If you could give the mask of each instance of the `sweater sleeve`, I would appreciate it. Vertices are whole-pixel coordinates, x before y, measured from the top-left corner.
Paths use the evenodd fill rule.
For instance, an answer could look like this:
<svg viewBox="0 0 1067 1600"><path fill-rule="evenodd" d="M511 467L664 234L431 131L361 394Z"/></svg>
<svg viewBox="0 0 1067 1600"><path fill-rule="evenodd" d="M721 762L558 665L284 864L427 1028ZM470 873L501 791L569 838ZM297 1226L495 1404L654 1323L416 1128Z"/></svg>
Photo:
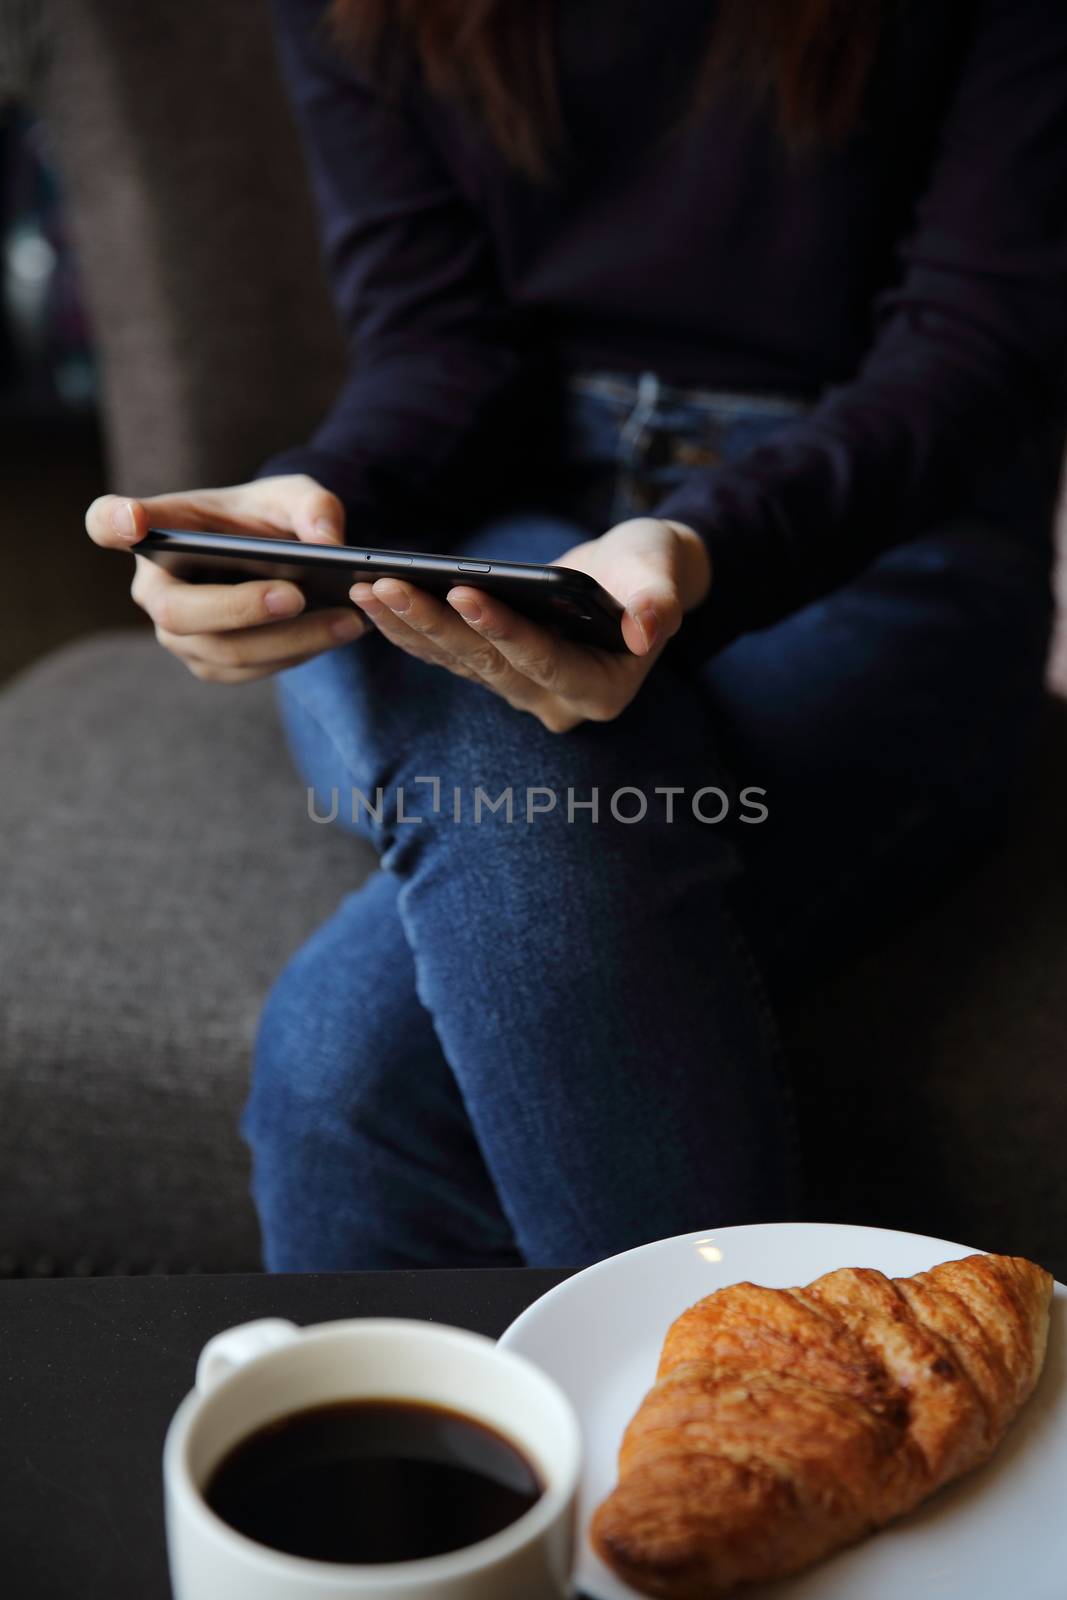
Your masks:
<svg viewBox="0 0 1067 1600"><path fill-rule="evenodd" d="M326 31L325 0L272 0L281 67L302 135L320 221L322 252L348 344L349 371L331 409L307 444L276 454L262 465L257 476L305 471L339 495L346 507L351 542L395 532L414 546L441 485L481 422L515 383L523 366L498 289L490 249L479 219L455 185L406 96L381 96L367 84Z"/></svg>
<svg viewBox="0 0 1067 1600"><path fill-rule="evenodd" d="M1054 408L1067 348L1067 7L1059 0L981 0L942 126L938 150L910 232L900 247L899 282L877 302L875 342L853 380L826 393L814 410L729 468L689 475L655 511L691 525L705 538L713 564L712 594L686 625L698 654L709 653L742 632L770 624L844 582L885 549L962 508L978 471L991 456L1007 457Z"/></svg>

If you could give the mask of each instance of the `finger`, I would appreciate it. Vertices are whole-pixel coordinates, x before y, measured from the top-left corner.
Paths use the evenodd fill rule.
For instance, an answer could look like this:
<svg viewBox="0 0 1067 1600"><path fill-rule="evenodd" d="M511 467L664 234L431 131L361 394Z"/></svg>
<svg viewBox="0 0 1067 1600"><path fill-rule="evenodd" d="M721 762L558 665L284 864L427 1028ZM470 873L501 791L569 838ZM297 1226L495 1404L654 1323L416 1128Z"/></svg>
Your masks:
<svg viewBox="0 0 1067 1600"><path fill-rule="evenodd" d="M339 497L306 474L289 474L254 480L249 483L222 490L204 492L213 499L223 520L214 524L224 531L246 531L256 528L268 536L291 535L305 542L340 544L344 543L345 509Z"/></svg>
<svg viewBox="0 0 1067 1600"><path fill-rule="evenodd" d="M307 654L275 663L269 663L253 667L231 667L181 656L179 658L189 671L202 682L232 685L256 681L275 675L280 671L288 670L301 665L312 658L317 652Z"/></svg>
<svg viewBox="0 0 1067 1600"><path fill-rule="evenodd" d="M432 664L452 669L457 665L454 658L436 646L430 639L411 628L403 617L396 614L373 594L370 584L360 582L349 593L363 613L386 639L408 654Z"/></svg>
<svg viewBox="0 0 1067 1600"><path fill-rule="evenodd" d="M476 589L458 586L448 592L447 601L471 629L484 638L518 675L528 680L544 692L571 703L583 716L598 719L615 714L632 692L634 658L604 652L562 639Z"/></svg>
<svg viewBox="0 0 1067 1600"><path fill-rule="evenodd" d="M175 579L163 584L147 574L135 580L135 598L157 625L178 636L228 632L293 618L306 610L305 597L296 584L280 580L255 580L233 584L186 583ZM155 564L144 561L145 568Z"/></svg>
<svg viewBox="0 0 1067 1600"><path fill-rule="evenodd" d="M295 584L277 580L263 581L258 580L236 585L196 585L185 582L146 558L135 556L135 572L130 595L158 627L177 635L192 635L251 627L299 615L305 608L305 597Z"/></svg>
<svg viewBox="0 0 1067 1600"><path fill-rule="evenodd" d="M180 584L181 580L152 561L139 555L135 555L134 575L131 582L130 593L134 601L151 616L153 607L164 590Z"/></svg>
<svg viewBox="0 0 1067 1600"><path fill-rule="evenodd" d="M528 677L518 672L488 639L484 639L451 608L419 589L393 579L383 579L373 585L374 599L384 599L393 613L393 621L399 618L431 648L441 653L466 676L478 678L518 709L531 710L539 708L545 697L545 691Z"/></svg>
<svg viewBox="0 0 1067 1600"><path fill-rule="evenodd" d="M487 639L483 639L454 610L420 591L393 580L381 580L382 592L391 591L396 603L404 606L403 616L410 626L432 642L434 647L447 653L456 670L488 687L515 709L534 715L551 731L560 732L569 730L585 719L586 713L579 704L570 702L520 670ZM548 648L560 642L546 634Z"/></svg>
<svg viewBox="0 0 1067 1600"><path fill-rule="evenodd" d="M405 585L395 585L394 599L405 607L398 616L371 592L360 595L361 603L376 620L378 628L407 652L438 665L498 695L515 710L537 717L550 732L567 732L583 720L583 715L515 670L506 659L437 601L417 590L409 591L410 607L395 590L404 590ZM359 583L352 591L370 591L371 585Z"/></svg>
<svg viewBox="0 0 1067 1600"><path fill-rule="evenodd" d="M344 542L345 513L343 504L337 496L308 477L305 489L298 493L291 506L291 531L298 538L306 542L334 544L338 545Z"/></svg>
<svg viewBox="0 0 1067 1600"><path fill-rule="evenodd" d="M157 625L157 638L163 646L186 661L232 669L263 668L275 670L357 639L366 631L366 623L353 611L336 610L312 613L295 621L223 633L177 634Z"/></svg>
<svg viewBox="0 0 1067 1600"><path fill-rule="evenodd" d="M481 638L472 630L446 605L421 589L393 579L381 579L372 586L372 595L379 603L383 602L394 619L399 620L438 650L463 660L474 670L490 673L505 664L489 642Z"/></svg>

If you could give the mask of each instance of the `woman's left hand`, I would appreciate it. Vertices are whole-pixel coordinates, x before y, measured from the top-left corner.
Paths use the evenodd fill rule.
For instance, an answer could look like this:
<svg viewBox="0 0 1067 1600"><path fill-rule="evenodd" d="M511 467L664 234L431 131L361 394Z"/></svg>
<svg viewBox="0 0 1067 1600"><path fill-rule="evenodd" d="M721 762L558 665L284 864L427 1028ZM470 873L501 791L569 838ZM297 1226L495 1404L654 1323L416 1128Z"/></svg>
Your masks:
<svg viewBox="0 0 1067 1600"><path fill-rule="evenodd" d="M580 544L559 557L557 564L586 572L626 606L621 625L627 653L613 653L573 643L532 622L474 587L456 586L447 594L447 604L404 582L391 578L355 584L349 593L384 636L406 652L487 686L516 708L534 716L551 732L568 732L584 721L608 721L618 716L633 699L668 639L680 629L684 613L703 602L711 583L711 566L705 545L694 530L682 524L646 517L622 522L597 539Z"/></svg>

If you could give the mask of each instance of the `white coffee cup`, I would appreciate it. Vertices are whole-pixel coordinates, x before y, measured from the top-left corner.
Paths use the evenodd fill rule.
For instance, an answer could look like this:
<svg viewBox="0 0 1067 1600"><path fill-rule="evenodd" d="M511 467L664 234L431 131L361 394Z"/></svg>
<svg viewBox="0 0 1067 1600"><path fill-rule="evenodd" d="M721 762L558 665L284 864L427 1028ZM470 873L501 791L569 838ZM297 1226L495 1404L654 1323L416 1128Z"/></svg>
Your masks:
<svg viewBox="0 0 1067 1600"><path fill-rule="evenodd" d="M554 1600L569 1594L574 1550L575 1501L581 1454L579 1423L568 1399L549 1377L524 1358L468 1331L420 1321L369 1319L330 1322L303 1328L277 1318L231 1328L209 1341L198 1359L195 1387L176 1412L166 1438L163 1461L168 1551L175 1600L416 1600ZM345 1565L289 1555L250 1540L217 1517L202 1495L213 1471L232 1446L272 1419L320 1404L358 1398L394 1398L434 1403L452 1408L505 1434L538 1470L546 1487L540 1499L511 1525L475 1544L432 1558L378 1565Z"/></svg>

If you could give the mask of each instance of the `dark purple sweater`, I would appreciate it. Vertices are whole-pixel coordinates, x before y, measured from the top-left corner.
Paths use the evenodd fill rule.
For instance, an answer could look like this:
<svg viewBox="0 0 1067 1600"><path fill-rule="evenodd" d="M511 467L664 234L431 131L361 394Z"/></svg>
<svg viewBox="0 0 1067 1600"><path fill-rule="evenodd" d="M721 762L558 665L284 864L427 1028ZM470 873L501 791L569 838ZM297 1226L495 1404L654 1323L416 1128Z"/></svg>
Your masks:
<svg viewBox="0 0 1067 1600"><path fill-rule="evenodd" d="M966 508L988 459L1008 462L1053 409L1067 354L1067 0L900 0L890 16L861 124L844 145L790 157L778 141L770 112L730 90L681 136L664 133L684 105L714 0L557 0L557 52L568 143L553 182L541 186L513 172L463 114L412 88L388 104L328 42L322 0L274 0L282 64L304 136L321 218L325 258L351 349L351 373L311 443L274 457L261 472L307 471L345 500L352 543L392 529L417 548L434 495L475 499L508 423L510 473L521 490L524 458L535 477L540 399L567 368L655 369L668 382L819 398L815 410L731 468L694 473L656 509L701 531L715 564L712 596L692 622L712 648L738 632L768 623L843 582L883 548Z"/></svg>

